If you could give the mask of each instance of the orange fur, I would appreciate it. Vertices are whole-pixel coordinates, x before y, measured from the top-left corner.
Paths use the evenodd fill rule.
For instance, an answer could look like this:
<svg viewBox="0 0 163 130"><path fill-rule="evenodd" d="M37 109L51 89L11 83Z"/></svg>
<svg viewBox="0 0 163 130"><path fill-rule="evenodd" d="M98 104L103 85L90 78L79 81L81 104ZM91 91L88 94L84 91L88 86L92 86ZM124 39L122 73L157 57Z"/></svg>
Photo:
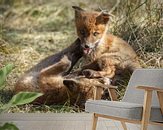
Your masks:
<svg viewBox="0 0 163 130"><path fill-rule="evenodd" d="M138 58L135 52L129 44L120 38L117 37L111 34L107 34L107 23L109 20L109 14L107 14L102 12L86 11L77 7L75 7L75 20L77 32L79 39L81 40L83 49L85 50L85 54L86 60L90 61L92 62L82 67L83 74L87 77L92 78L97 78L106 76L107 77L112 78L118 71L119 70L123 70L127 68L132 71L137 68L140 68L140 65L138 61Z"/></svg>
<svg viewBox="0 0 163 130"><path fill-rule="evenodd" d="M73 96L73 98L71 98L71 102L76 103L74 104L81 106L79 107L84 107L85 103L88 99L92 99L94 98L95 88L96 87L101 87L103 85L104 81L104 79L90 79L83 77L75 77L77 78L69 79L64 79L63 82L66 87L72 92L76 95ZM101 97L102 95L104 93L101 93Z"/></svg>
<svg viewBox="0 0 163 130"><path fill-rule="evenodd" d="M21 91L28 91L41 92L44 94L43 96L38 98L36 102L40 103L51 104L59 104L63 103L68 100L69 96L67 89L63 84L63 82L64 76L68 75L71 70L76 62L82 57L83 53L83 51L81 47L81 43L79 39L77 39L74 43L60 52L57 53L44 59L39 63L29 70L22 76L18 80L15 86L15 92L17 93Z"/></svg>

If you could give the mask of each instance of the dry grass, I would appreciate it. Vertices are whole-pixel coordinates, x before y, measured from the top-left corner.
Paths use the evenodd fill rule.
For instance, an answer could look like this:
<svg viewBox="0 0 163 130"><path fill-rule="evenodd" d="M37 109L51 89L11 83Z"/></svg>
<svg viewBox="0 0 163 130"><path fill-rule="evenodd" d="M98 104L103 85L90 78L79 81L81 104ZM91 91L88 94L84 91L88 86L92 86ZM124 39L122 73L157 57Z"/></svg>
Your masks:
<svg viewBox="0 0 163 130"><path fill-rule="evenodd" d="M74 24L74 14L71 8L72 5L78 5L85 8L94 9L98 9L100 5L101 9L107 9L109 10L115 5L116 1L114 0L97 0L93 1L79 0L70 0L72 1L60 0L59 2L56 0L50 0L46 1L41 0L37 1L29 0L14 0L13 2L9 1L6 5L5 0L0 0L0 67L10 62L14 63L15 67L8 79L6 86L6 94L1 94L0 99L3 100L8 94L10 99L14 84L19 76L35 64L41 59L62 49L67 46L75 40L76 36ZM161 3L161 0L155 0L155 2L148 0L144 2L141 0L124 0L117 4L114 9L112 13L114 16L109 24L109 31L114 34L121 37L130 43L137 53L141 60L140 61L143 67L147 68L163 68L163 8L163 3ZM68 105L62 106L51 106L51 107L43 105L39 107L39 106L28 105L17 108L10 109L10 112L16 111L27 112L39 111L44 112L62 112L67 110L69 112L74 112L74 108ZM119 83L119 94L121 98L123 94L128 80L121 80Z"/></svg>

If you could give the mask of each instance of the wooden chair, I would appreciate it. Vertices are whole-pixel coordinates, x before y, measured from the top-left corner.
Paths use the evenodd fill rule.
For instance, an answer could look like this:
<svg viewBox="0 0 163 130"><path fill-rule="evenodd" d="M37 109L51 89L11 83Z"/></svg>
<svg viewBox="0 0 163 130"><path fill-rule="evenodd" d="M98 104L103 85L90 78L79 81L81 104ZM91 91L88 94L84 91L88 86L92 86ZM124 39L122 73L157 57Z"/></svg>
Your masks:
<svg viewBox="0 0 163 130"><path fill-rule="evenodd" d="M117 101L118 97L117 99L117 95L116 92L117 86L108 85L98 84L100 85L95 84L94 87L94 98L92 99L96 100L100 100L101 99L102 93L104 90L105 89L107 89L108 90L111 101Z"/></svg>
<svg viewBox="0 0 163 130"><path fill-rule="evenodd" d="M94 100L88 100L85 105L85 109L87 112L91 112L93 113L93 117L92 130L96 130L97 120L98 122L98 117L108 118L111 119L120 121L124 129L124 130L128 130L127 129L125 122L129 123L140 124L141 124L141 130L147 130L148 124L157 125L163 126L163 69L138 69L133 72L133 73L128 84L126 92L122 100L123 101L116 101Z"/></svg>

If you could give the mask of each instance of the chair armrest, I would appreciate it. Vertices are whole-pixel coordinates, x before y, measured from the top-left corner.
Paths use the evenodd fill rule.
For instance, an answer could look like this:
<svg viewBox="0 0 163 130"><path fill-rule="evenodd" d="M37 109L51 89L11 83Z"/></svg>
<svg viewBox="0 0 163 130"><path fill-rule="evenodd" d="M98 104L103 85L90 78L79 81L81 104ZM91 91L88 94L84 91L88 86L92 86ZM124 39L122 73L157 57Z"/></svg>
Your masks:
<svg viewBox="0 0 163 130"><path fill-rule="evenodd" d="M138 89L142 89L148 91L156 91L163 92L163 88L150 86L139 86L135 87Z"/></svg>

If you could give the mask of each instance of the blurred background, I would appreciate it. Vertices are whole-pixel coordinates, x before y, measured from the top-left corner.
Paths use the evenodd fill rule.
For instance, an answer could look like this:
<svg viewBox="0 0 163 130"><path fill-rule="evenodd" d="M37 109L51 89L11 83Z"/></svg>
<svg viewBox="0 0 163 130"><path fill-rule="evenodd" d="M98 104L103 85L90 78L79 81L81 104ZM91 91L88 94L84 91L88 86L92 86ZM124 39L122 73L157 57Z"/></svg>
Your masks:
<svg viewBox="0 0 163 130"><path fill-rule="evenodd" d="M109 32L121 37L129 43L134 49L140 58L140 62L143 67L148 68L163 68L163 0L36 0L0 0L0 68L9 63L13 63L15 67L8 79L5 90L0 92L1 103L8 101L11 97L14 84L20 75L44 58L51 54L55 53L61 50L66 47L70 44L77 38L75 26L74 21L74 10L70 7L73 5L79 6L87 10L100 10L98 9L106 10L113 15L109 22ZM128 81L123 79L119 84L118 92L121 98L125 90L125 87ZM26 111L31 110L30 105L25 107L12 109L11 111ZM49 106L44 106L43 111L50 110Z"/></svg>

